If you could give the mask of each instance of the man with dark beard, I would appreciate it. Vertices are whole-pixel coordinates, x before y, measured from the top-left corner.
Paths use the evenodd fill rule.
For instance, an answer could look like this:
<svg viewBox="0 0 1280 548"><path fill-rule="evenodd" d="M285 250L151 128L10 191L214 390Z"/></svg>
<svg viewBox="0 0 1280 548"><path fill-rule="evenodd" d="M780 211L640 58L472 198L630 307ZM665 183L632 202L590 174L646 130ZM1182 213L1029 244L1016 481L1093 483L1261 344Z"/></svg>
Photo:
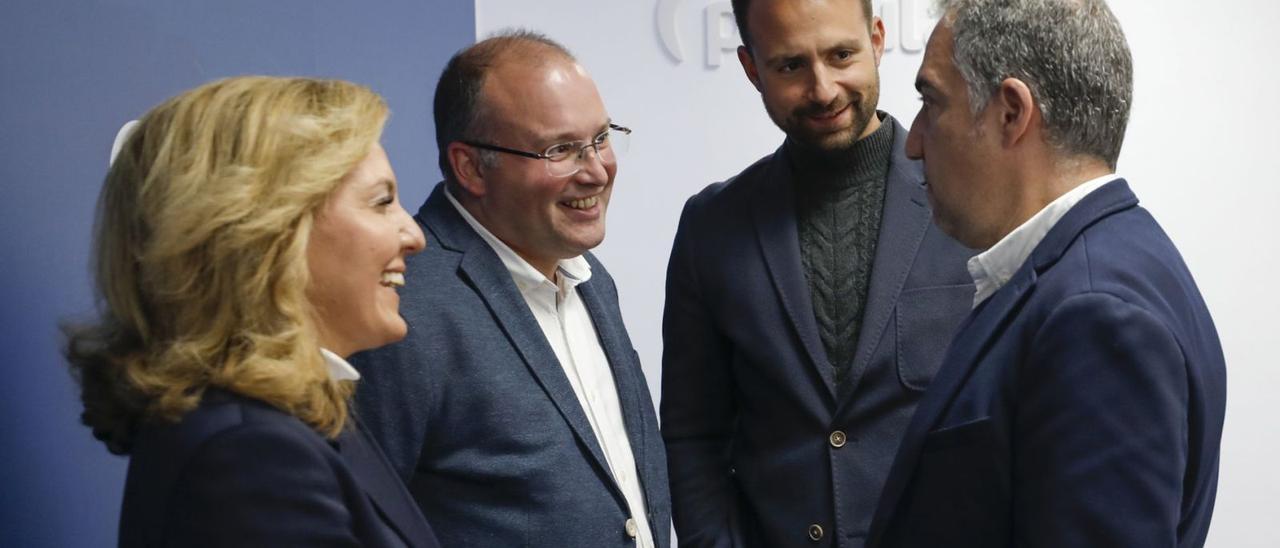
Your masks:
<svg viewBox="0 0 1280 548"><path fill-rule="evenodd" d="M906 131L888 114L876 110L885 28L866 0L734 0L733 6L744 45L737 53L748 78L760 93L769 116L788 136L780 148L728 181L711 185L687 201L669 262L664 328L662 430L667 446L675 525L681 546L863 546L875 505L896 450L918 400L932 378L953 331L968 310L975 293L964 263L972 253L932 225L920 165L903 154Z"/></svg>

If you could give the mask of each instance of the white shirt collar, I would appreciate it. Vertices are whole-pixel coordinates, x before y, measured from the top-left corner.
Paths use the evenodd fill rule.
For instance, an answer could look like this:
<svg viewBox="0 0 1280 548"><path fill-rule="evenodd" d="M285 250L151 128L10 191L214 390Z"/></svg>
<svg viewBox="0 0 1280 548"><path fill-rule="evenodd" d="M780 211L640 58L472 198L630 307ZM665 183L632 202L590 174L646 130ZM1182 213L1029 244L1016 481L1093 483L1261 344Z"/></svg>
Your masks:
<svg viewBox="0 0 1280 548"><path fill-rule="evenodd" d="M974 281L975 293L973 304L975 308L1007 283L1056 223L1083 198L1107 183L1120 178L1113 173L1084 182L1051 202L1042 209L987 250L973 257L968 261L967 268Z"/></svg>
<svg viewBox="0 0 1280 548"><path fill-rule="evenodd" d="M359 380L361 377L358 371L343 358L332 352L321 347L320 352L326 364L331 380L340 381L346 380L353 381Z"/></svg>
<svg viewBox="0 0 1280 548"><path fill-rule="evenodd" d="M493 249L512 276L521 293L533 288L543 286L559 290L562 284L564 289L571 289L591 278L591 266L582 255L559 261L557 267L558 272L562 274L557 281L548 280L544 275L498 238L472 216L451 194L447 188L443 191L448 200L473 230Z"/></svg>

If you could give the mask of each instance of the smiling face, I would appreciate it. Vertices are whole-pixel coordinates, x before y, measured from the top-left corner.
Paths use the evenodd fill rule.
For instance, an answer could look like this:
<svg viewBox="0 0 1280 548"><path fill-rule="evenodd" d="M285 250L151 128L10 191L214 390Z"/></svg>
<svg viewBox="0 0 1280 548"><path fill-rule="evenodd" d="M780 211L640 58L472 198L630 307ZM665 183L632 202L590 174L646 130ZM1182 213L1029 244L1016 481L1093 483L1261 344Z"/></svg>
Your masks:
<svg viewBox="0 0 1280 548"><path fill-rule="evenodd" d="M570 176L549 175L546 161L499 153L496 164L480 170L479 180L467 188L476 198L468 201L468 209L479 222L548 278L552 278L559 260L578 256L602 243L605 233L605 219L616 171L616 158L609 154L602 158L588 150L580 171ZM555 56L540 63L505 62L494 68L484 83L482 95L484 117L491 121L490 142L507 148L541 152L553 145L569 142L587 143L608 128L609 118L595 85L582 67L570 60Z"/></svg>
<svg viewBox="0 0 1280 548"><path fill-rule="evenodd" d="M739 48L739 58L748 77L760 92L767 111L773 122L790 137L802 143L827 151L845 150L880 127L875 113L879 92L878 66L884 47L884 26L877 16L868 26L860 0L756 0L750 4L748 22L752 44L751 50Z"/></svg>
<svg viewBox="0 0 1280 548"><path fill-rule="evenodd" d="M307 248L307 257L311 280L307 295L316 312L316 322L323 347L343 356L396 341L406 336L407 327L400 315L397 288L404 285L405 257L422 250L425 244L424 235L417 224L401 206L397 194L395 177L383 148L375 144L369 155L350 172L328 198L316 215Z"/></svg>
<svg viewBox="0 0 1280 548"><path fill-rule="evenodd" d="M929 39L916 83L923 104L912 124L906 143L907 157L923 160L929 198L935 223L945 232L967 246L978 249L990 247L1006 232L1007 218L1016 208L1017 189L1002 182L1003 176L998 116L990 105L975 116L971 110L967 86L953 59L953 41L951 28L940 22Z"/></svg>

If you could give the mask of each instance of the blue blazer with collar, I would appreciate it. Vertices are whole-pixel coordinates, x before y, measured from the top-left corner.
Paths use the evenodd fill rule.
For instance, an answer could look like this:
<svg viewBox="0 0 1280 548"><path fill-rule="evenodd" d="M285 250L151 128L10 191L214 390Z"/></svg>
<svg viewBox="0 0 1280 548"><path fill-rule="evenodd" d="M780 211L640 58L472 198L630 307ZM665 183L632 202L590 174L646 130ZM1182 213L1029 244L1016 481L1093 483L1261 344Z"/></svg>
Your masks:
<svg viewBox="0 0 1280 548"><path fill-rule="evenodd" d="M198 406L175 423L144 423L137 436L128 469L119 534L120 547L243 547L260 546L391 547L438 548L436 537L384 456L355 423L331 442L294 417L259 401L216 389L209 389Z"/></svg>
<svg viewBox="0 0 1280 548"><path fill-rule="evenodd" d="M1050 231L1008 283L974 310L953 342L942 367L906 433L873 523L873 547L1198 547L1204 545L1215 496L1226 387L1224 359L1213 321L1177 249L1121 179L1100 187L1072 208Z"/></svg>
<svg viewBox="0 0 1280 548"><path fill-rule="evenodd" d="M364 377L356 399L359 414L401 473L445 546L623 547L635 544L626 527L632 516L589 423L551 346L500 258L449 203L442 184L437 186L415 217L427 235L426 250L408 259L405 287L401 291L401 313L410 327L406 340L350 359ZM612 370L654 538L661 547L669 546L670 515L665 455L650 395L636 353L623 325L613 281L601 263L587 253L593 276L576 287L591 317Z"/></svg>
<svg viewBox="0 0 1280 548"><path fill-rule="evenodd" d="M895 139L868 296L848 385L838 388L821 340L801 260L790 163L781 149L726 182L713 184L687 201L669 263L664 329L662 421L669 459L676 530L682 546L861 546L891 460L916 404L936 370L947 342L972 302L973 286L964 264L972 252L932 226L920 164L904 157L905 130L894 121Z"/></svg>

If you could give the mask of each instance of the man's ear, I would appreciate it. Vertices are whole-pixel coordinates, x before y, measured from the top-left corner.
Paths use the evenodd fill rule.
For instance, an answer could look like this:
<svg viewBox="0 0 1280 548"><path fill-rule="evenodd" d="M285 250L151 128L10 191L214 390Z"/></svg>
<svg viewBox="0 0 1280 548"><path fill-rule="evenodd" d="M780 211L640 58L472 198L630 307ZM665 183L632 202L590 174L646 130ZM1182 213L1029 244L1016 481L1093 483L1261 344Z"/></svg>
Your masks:
<svg viewBox="0 0 1280 548"><path fill-rule="evenodd" d="M880 62L884 51L885 41L885 29L883 21L881 17L875 16L871 22L870 31L870 38L876 67L880 67Z"/></svg>
<svg viewBox="0 0 1280 548"><path fill-rule="evenodd" d="M460 142L454 141L447 146L446 152L455 177L459 185L470 194L476 197L481 197L485 195L486 191L483 169L480 163L479 153L476 149Z"/></svg>
<svg viewBox="0 0 1280 548"><path fill-rule="evenodd" d="M745 46L739 46L737 50L738 58L748 79L757 90L761 92L761 87L758 70L756 66L750 50Z"/></svg>
<svg viewBox="0 0 1280 548"><path fill-rule="evenodd" d="M1021 142L1033 134L1038 133L1042 122L1039 111L1029 86L1020 79L1010 77L1003 80L993 99L995 106L999 108L999 122L1002 135L1002 144L1007 147L1011 147Z"/></svg>

